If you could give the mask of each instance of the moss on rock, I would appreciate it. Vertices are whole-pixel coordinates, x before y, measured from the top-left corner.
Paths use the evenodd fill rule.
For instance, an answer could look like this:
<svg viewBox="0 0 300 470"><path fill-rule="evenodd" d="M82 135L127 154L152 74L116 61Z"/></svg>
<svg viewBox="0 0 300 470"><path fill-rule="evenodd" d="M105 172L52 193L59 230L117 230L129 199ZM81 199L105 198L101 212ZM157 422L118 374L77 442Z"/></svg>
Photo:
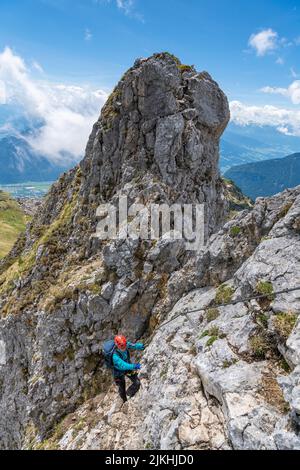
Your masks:
<svg viewBox="0 0 300 470"><path fill-rule="evenodd" d="M229 303L231 302L234 291L234 290L231 286L224 284L222 284L217 290L216 296L215 298L215 302L217 305Z"/></svg>

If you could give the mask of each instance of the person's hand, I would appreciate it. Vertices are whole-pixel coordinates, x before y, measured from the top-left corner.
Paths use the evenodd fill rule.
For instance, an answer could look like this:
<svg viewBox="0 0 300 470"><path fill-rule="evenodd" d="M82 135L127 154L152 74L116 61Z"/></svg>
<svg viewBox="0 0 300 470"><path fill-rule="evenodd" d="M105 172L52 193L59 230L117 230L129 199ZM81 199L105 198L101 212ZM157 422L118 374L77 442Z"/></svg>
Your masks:
<svg viewBox="0 0 300 470"><path fill-rule="evenodd" d="M141 365L138 363L136 364L135 365L135 370L140 370L141 369Z"/></svg>

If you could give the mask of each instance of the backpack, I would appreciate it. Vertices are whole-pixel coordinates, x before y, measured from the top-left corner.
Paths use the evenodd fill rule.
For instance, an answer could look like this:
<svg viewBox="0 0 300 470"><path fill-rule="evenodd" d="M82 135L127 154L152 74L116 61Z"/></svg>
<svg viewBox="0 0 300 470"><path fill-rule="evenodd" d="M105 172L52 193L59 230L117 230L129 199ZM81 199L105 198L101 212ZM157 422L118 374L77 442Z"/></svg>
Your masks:
<svg viewBox="0 0 300 470"><path fill-rule="evenodd" d="M105 364L109 369L113 369L114 368L113 363L113 355L115 351L116 347L115 346L114 340L108 340L106 341L105 341L102 347L102 352L104 359Z"/></svg>

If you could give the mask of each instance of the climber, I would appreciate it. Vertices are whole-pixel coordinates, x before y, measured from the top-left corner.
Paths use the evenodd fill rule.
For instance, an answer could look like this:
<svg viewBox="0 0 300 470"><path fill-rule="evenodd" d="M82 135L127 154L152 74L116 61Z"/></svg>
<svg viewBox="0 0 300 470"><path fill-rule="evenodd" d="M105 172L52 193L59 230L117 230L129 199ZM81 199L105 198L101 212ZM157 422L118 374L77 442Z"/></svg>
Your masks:
<svg viewBox="0 0 300 470"><path fill-rule="evenodd" d="M143 350L145 346L141 343L131 343L122 335L116 335L114 340L106 341L104 344L102 349L106 365L113 370L114 379L119 391L120 396L125 403L127 400L127 396L132 397L137 393L140 387L140 381L137 372L141 367L139 363L131 363L129 350ZM130 379L132 383L126 393L126 388L125 375Z"/></svg>

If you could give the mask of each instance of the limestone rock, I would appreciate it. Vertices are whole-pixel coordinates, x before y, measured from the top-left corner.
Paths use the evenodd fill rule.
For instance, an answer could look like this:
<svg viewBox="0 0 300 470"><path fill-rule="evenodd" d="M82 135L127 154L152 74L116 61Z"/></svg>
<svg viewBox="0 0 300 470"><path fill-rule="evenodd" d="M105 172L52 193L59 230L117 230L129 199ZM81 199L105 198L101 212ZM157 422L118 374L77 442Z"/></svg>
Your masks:
<svg viewBox="0 0 300 470"><path fill-rule="evenodd" d="M254 205L225 221L228 206L218 168L219 139L229 119L228 100L209 74L183 65L169 53L161 53L135 62L113 91L92 131L83 161L54 185L33 220L8 257L0 263L0 449L50 448L72 449L299 449L299 331L300 291L286 292L274 297L273 292L300 285L300 186L269 198L259 198ZM182 240L167 237L151 240L138 237L102 240L94 236L98 220L95 209L103 202L115 206L124 195L130 204L142 204L144 209L152 204L205 203L207 244L198 253L186 251ZM141 390L123 406L120 402L109 372L103 367L101 344L119 332L126 334L131 341L142 340L147 345L141 359ZM249 301L243 298L262 292L265 298ZM142 222L146 212L141 211L137 221ZM120 430L119 421L126 421L126 428ZM128 231L134 226L134 220L128 220Z"/></svg>

